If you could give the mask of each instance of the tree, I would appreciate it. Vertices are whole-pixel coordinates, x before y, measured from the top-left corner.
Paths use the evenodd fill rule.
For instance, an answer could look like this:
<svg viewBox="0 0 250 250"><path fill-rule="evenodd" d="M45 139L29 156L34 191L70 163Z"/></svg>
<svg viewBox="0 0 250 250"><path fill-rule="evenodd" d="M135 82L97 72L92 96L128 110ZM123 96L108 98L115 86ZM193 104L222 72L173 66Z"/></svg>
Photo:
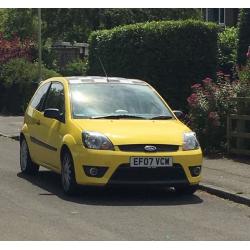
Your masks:
<svg viewBox="0 0 250 250"><path fill-rule="evenodd" d="M49 37L54 41L62 40L67 41L87 41L90 32L99 29L109 29L119 25L129 24L157 20L175 20L192 18L193 19L201 19L201 14L199 9L137 9L88 9L84 8L78 9L63 9L59 8L57 9L42 9L42 32L43 42L46 42ZM21 39L27 38L34 38L36 41L37 27L37 9L0 9L0 31L2 30L6 36L9 37L16 33Z"/></svg>
<svg viewBox="0 0 250 250"><path fill-rule="evenodd" d="M245 65L246 63L246 59L247 59L246 55L248 48L249 45L250 47L250 9L241 9L240 13L239 22L239 34L238 32L239 38L238 36L239 39L237 51L237 60L239 65Z"/></svg>
<svg viewBox="0 0 250 250"><path fill-rule="evenodd" d="M201 19L201 13L199 9L176 9L164 8L146 9L139 8L141 9L101 9L101 13L100 17L101 21L101 28L112 28L119 25L130 24L141 22L145 22L157 20L169 20L192 19Z"/></svg>
<svg viewBox="0 0 250 250"><path fill-rule="evenodd" d="M5 38L10 38L14 36L14 35L18 36L22 40L27 39L25 38L33 39L33 41L37 33L37 13L36 9L2 9L0 15L0 17L3 17L0 24L0 29L4 34Z"/></svg>

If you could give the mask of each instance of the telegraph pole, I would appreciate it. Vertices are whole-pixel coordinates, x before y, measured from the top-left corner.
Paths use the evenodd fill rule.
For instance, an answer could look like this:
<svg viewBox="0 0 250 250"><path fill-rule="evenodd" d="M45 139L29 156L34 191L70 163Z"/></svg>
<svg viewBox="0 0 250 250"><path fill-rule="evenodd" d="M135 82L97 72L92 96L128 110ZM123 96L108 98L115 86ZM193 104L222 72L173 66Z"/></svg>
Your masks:
<svg viewBox="0 0 250 250"><path fill-rule="evenodd" d="M41 8L38 8L38 46L39 56L38 60L39 72L39 83L42 79L42 58L41 43Z"/></svg>

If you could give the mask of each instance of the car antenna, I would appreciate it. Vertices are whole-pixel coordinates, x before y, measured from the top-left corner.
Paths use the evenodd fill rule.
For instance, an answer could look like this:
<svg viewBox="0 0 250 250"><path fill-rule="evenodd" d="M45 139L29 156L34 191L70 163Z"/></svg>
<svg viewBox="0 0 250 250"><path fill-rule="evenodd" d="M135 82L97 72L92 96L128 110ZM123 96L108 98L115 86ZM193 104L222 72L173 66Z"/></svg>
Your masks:
<svg viewBox="0 0 250 250"><path fill-rule="evenodd" d="M108 83L109 81L109 79L104 66L101 59L98 54L99 53L96 53L100 64L105 75L107 80ZM97 47L95 50L97 51Z"/></svg>
<svg viewBox="0 0 250 250"><path fill-rule="evenodd" d="M100 57L98 56L99 61L101 65L102 69L103 70L107 80L108 83L109 81L109 79L104 66L102 62Z"/></svg>

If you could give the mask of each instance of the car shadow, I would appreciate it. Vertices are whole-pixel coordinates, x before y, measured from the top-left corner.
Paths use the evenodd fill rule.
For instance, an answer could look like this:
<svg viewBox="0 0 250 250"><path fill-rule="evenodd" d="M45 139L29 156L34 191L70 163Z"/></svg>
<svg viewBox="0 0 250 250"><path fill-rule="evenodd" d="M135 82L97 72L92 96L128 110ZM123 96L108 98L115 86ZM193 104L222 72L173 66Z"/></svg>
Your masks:
<svg viewBox="0 0 250 250"><path fill-rule="evenodd" d="M75 203L83 204L87 205L106 206L169 206L180 205L199 204L203 202L201 198L196 195L178 195L172 190L164 188L152 188L146 187L142 188L120 187L80 187L78 192L75 196L71 197L64 194L61 187L60 179L59 175L51 171L39 171L38 175L32 176L26 175L22 173L18 173L17 176L28 181L33 185L34 185L44 190L39 192L39 195L55 195L61 199Z"/></svg>

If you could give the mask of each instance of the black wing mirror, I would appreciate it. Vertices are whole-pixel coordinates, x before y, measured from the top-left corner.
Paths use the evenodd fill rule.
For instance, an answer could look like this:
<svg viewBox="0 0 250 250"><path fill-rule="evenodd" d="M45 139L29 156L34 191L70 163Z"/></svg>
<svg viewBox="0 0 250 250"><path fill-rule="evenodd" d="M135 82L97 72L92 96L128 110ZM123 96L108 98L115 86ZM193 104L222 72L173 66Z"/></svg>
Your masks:
<svg viewBox="0 0 250 250"><path fill-rule="evenodd" d="M44 113L44 117L51 118L61 121L61 115L59 109L48 108L50 109L45 109Z"/></svg>
<svg viewBox="0 0 250 250"><path fill-rule="evenodd" d="M184 117L184 113L181 111L177 110L173 110L173 112L178 119L183 119Z"/></svg>

